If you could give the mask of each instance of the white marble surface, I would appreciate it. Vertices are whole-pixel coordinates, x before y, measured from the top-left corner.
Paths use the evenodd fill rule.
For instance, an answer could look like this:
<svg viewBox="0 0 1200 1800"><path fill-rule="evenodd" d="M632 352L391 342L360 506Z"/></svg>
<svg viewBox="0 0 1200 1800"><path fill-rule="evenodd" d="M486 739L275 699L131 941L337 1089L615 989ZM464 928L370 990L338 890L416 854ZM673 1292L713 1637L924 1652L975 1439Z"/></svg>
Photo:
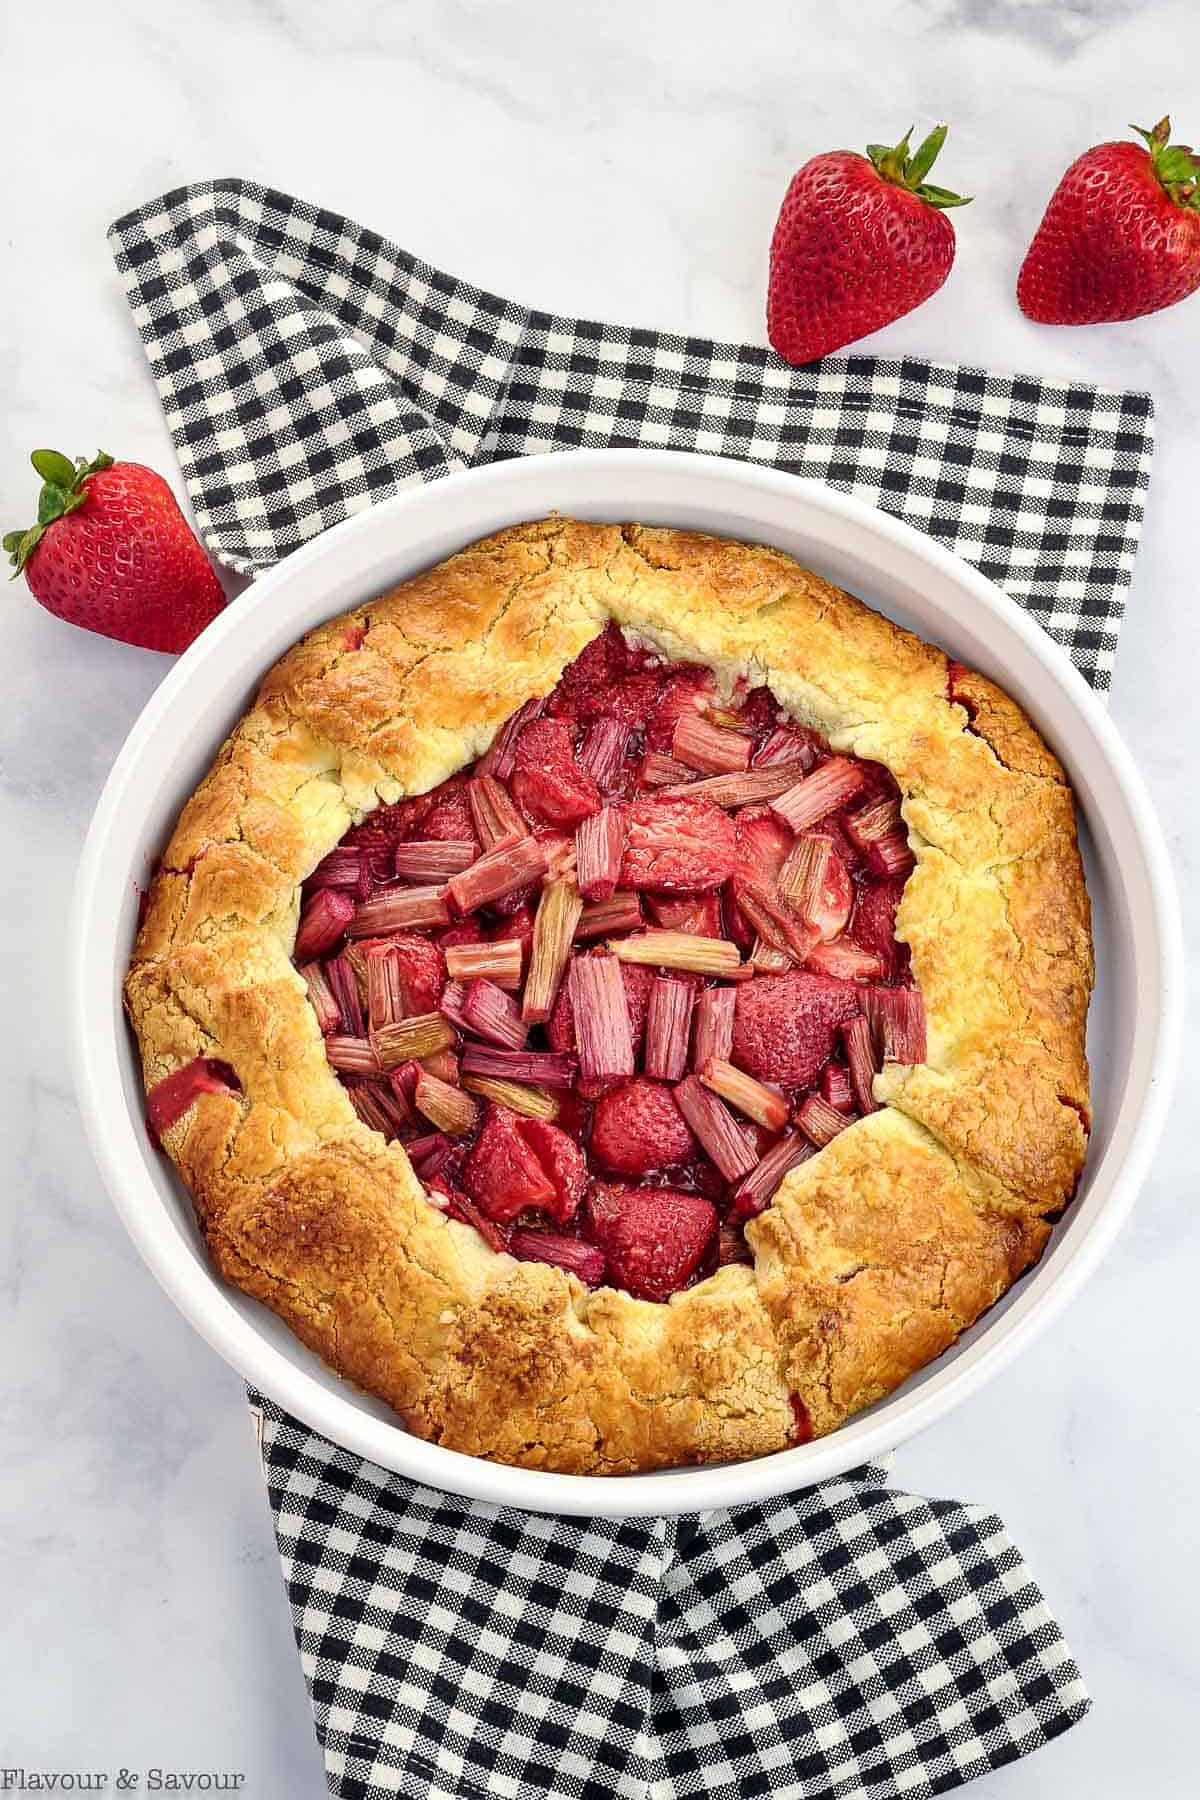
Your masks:
<svg viewBox="0 0 1200 1800"><path fill-rule="evenodd" d="M1195 751L1200 622L1195 596L1200 302L1135 324L1076 333L1037 329L1019 316L1011 292L1019 255L1054 180L1079 148L1173 107L1183 136L1200 131L1189 0L877 0L871 7L610 0L608 6L293 0L124 0L116 7L61 0L9 16L4 35L5 262L0 304L5 380L0 468L6 529L29 513L28 448L107 449L175 471L171 449L103 241L111 217L172 184L235 172L274 183L353 214L446 267L541 305L761 341L765 242L789 174L811 152L949 118L953 128L940 179L980 198L957 218L960 258L946 290L871 346L1151 388L1161 441L1145 538L1118 666L1112 709L1154 791L1177 859L1196 971L1200 820ZM13 588L4 593L0 817L7 1029L0 1039L5 1182L0 1217L0 1526L5 1628L0 1634L0 1763L84 1768L159 1765L244 1770L249 1796L313 1800L324 1788L239 1384L177 1317L126 1243L92 1168L70 1091L58 970L70 880L89 813L118 745L167 664L60 626ZM1190 1733L1199 1680L1194 1512L1199 1470L1194 1284L1200 1249L1192 1127L1200 1094L1192 1067L1140 1207L1109 1263L1064 1319L975 1403L897 1456L897 1478L919 1489L984 1499L1005 1515L1063 1621L1097 1698L1091 1719L1033 1759L975 1785L981 1800L1182 1799L1197 1792Z"/></svg>

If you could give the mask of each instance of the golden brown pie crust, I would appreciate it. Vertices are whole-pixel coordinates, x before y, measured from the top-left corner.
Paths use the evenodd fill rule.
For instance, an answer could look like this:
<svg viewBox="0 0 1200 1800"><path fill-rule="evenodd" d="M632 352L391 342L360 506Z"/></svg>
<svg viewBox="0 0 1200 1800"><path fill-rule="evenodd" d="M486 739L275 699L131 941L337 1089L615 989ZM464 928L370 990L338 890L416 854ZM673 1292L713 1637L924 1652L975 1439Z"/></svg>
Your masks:
<svg viewBox="0 0 1200 1800"><path fill-rule="evenodd" d="M774 550L679 531L551 519L506 529L306 637L276 665L181 815L154 881L125 989L149 1088L198 1055L232 1064L243 1092L202 1093L163 1140L193 1194L212 1259L224 1276L271 1307L334 1369L391 1404L411 1431L455 1449L529 1467L604 1474L761 1455L797 1441L795 1395L822 1435L938 1355L1041 1254L1052 1216L1070 1200L1085 1156L1088 1080L1083 1037L1093 970L1087 899L1066 778L1026 718L1004 693ZM928 1016L928 1062L877 1076L878 1112L859 1120L786 1180L771 1207L747 1228L755 1266L731 1265L662 1305L584 1286L557 1268L502 1255L427 1201L403 1151L360 1123L333 1070L291 954L301 882L350 826L377 804L427 790L482 754L507 716L544 693L610 618L673 657L748 676L834 745L892 769L917 863L897 915Z"/></svg>

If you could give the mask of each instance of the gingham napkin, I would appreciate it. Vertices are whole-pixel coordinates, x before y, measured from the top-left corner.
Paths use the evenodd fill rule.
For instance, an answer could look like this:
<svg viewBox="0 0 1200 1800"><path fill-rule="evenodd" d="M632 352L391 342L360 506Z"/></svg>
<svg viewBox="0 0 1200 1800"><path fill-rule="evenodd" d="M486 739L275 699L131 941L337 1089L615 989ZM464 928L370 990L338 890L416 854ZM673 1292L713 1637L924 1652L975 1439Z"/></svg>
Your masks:
<svg viewBox="0 0 1200 1800"><path fill-rule="evenodd" d="M897 1493L875 1467L792 1498L684 1519L582 1522L465 1502L399 1479L336 1448L253 1395L284 1575L331 1789L336 1796L594 1800L880 1799L937 1794L1039 1746L1084 1715L1089 1698L1057 1626L1000 1521L978 1507ZM977 565L1041 622L1098 690L1107 689L1139 532L1153 440L1148 397L917 362L856 358L793 370L763 349L551 316L474 289L339 216L238 180L177 189L117 222L110 238L174 439L200 529L214 555L252 575L328 526L402 488L480 462L571 446L646 445L735 455L826 480L910 520Z"/></svg>

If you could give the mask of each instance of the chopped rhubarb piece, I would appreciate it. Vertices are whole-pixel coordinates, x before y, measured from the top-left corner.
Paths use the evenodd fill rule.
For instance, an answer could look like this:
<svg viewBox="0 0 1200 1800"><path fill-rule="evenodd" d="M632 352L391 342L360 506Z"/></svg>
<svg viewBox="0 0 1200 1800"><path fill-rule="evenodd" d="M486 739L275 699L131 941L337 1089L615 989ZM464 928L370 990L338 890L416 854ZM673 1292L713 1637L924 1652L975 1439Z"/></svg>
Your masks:
<svg viewBox="0 0 1200 1800"><path fill-rule="evenodd" d="M340 1073L369 1075L379 1075L383 1065L371 1039L332 1035L325 1039L326 1056L331 1066Z"/></svg>
<svg viewBox="0 0 1200 1800"><path fill-rule="evenodd" d="M656 924L665 929L702 937L719 938L722 934L722 913L719 893L674 897L647 895L647 903Z"/></svg>
<svg viewBox="0 0 1200 1800"><path fill-rule="evenodd" d="M575 841L578 886L585 900L600 901L610 899L615 890L620 872L626 834L623 814L619 808L608 806L583 821L577 827Z"/></svg>
<svg viewBox="0 0 1200 1800"><path fill-rule="evenodd" d="M640 1053L644 1037L651 987L655 978L651 969L635 964L621 964L621 977L624 988L635 1061ZM547 1039L552 1049L563 1054L576 1055L577 1047L570 984L568 980L562 984L551 1017L546 1025Z"/></svg>
<svg viewBox="0 0 1200 1800"><path fill-rule="evenodd" d="M908 946L895 938L896 909L903 892L903 881L871 882L860 889L848 934L861 948L879 957L883 977L891 981L907 973L910 957Z"/></svg>
<svg viewBox="0 0 1200 1800"><path fill-rule="evenodd" d="M525 1210L544 1210L556 1201L555 1189L542 1164L520 1130L521 1121L516 1114L490 1104L482 1129L463 1167L463 1187L485 1214L499 1224L509 1224Z"/></svg>
<svg viewBox="0 0 1200 1800"><path fill-rule="evenodd" d="M513 844L495 849L485 854L469 868L450 880L446 892L457 911L464 914L519 893L545 876L547 867L544 849L532 836L526 836Z"/></svg>
<svg viewBox="0 0 1200 1800"><path fill-rule="evenodd" d="M695 997L692 984L667 977L656 977L651 987L647 1019L644 1066L647 1076L667 1081L677 1081L684 1075L687 1065L691 1016Z"/></svg>
<svg viewBox="0 0 1200 1800"><path fill-rule="evenodd" d="M490 748L476 764L476 776L491 775L502 782L511 776L514 766L516 741L525 725L542 715L546 703L544 698L531 698L500 727Z"/></svg>
<svg viewBox="0 0 1200 1800"><path fill-rule="evenodd" d="M825 1100L840 1111L849 1112L855 1109L856 1101L849 1071L845 1065L835 1062L829 1062L822 1071L820 1092ZM845 1033L854 1023L850 1021L842 1029L844 1039Z"/></svg>
<svg viewBox="0 0 1200 1800"><path fill-rule="evenodd" d="M899 801L891 796L876 800L857 810L846 814L843 821L844 830L857 848L865 854L869 854L872 845L884 839L903 833Z"/></svg>
<svg viewBox="0 0 1200 1800"><path fill-rule="evenodd" d="M385 936L392 932L449 925L450 916L445 897L447 890L439 885L394 889L358 906L348 927L350 938Z"/></svg>
<svg viewBox="0 0 1200 1800"><path fill-rule="evenodd" d="M560 1268L577 1277L586 1287L595 1288L604 1282L606 1268L604 1251L575 1237L546 1232L518 1229L511 1234L508 1247L511 1254L523 1261L538 1261Z"/></svg>
<svg viewBox="0 0 1200 1800"><path fill-rule="evenodd" d="M738 873L768 886L774 884L791 851L794 840L791 832L766 804L743 807L734 818L738 857Z"/></svg>
<svg viewBox="0 0 1200 1800"><path fill-rule="evenodd" d="M478 1111L476 1103L470 1095L423 1070L417 1079L414 1095L414 1106L438 1129L453 1137L461 1136L470 1131L476 1122Z"/></svg>
<svg viewBox="0 0 1200 1800"><path fill-rule="evenodd" d="M802 727L784 725L774 729L756 753L753 760L755 769L795 763L800 764L797 773L808 772L817 764L821 741L817 735Z"/></svg>
<svg viewBox="0 0 1200 1800"><path fill-rule="evenodd" d="M326 979L340 1011L342 1035L360 1037L365 1035L366 1021L363 1000L358 979L350 959L351 953L346 951L324 964Z"/></svg>
<svg viewBox="0 0 1200 1800"><path fill-rule="evenodd" d="M575 942L588 942L640 928L644 922L640 898L632 892L625 891L615 894L610 900L598 902L584 907L575 931Z"/></svg>
<svg viewBox="0 0 1200 1800"><path fill-rule="evenodd" d="M673 1089L676 1105L706 1153L727 1181L734 1181L748 1173L757 1159L756 1143L752 1131L736 1120L717 1096L704 1087L695 1075L689 1075Z"/></svg>
<svg viewBox="0 0 1200 1800"><path fill-rule="evenodd" d="M626 991L618 961L611 955L591 955L570 960L568 987L582 1075L589 1080L630 1076L634 1073L634 1048Z"/></svg>
<svg viewBox="0 0 1200 1800"><path fill-rule="evenodd" d="M805 1098L797 1111L796 1120L802 1130L814 1145L821 1148L854 1122L815 1092Z"/></svg>
<svg viewBox="0 0 1200 1800"><path fill-rule="evenodd" d="M458 1030L469 1030L469 1024L463 1009L466 996L466 986L460 981L452 979L447 981L439 1002L439 1010Z"/></svg>
<svg viewBox="0 0 1200 1800"><path fill-rule="evenodd" d="M404 1145L405 1153L416 1171L420 1173L424 1164L432 1157L449 1147L443 1133L433 1132L409 1141Z"/></svg>
<svg viewBox="0 0 1200 1800"><path fill-rule="evenodd" d="M595 1105L590 1143L591 1154L613 1172L632 1178L653 1174L695 1158L697 1143L669 1088L640 1076L600 1096Z"/></svg>
<svg viewBox="0 0 1200 1800"><path fill-rule="evenodd" d="M570 730L562 720L542 718L525 725L517 740L512 788L513 796L526 816L537 823L573 829L582 819L599 810L602 801L595 781L577 764Z"/></svg>
<svg viewBox="0 0 1200 1800"><path fill-rule="evenodd" d="M461 1064L464 1075L478 1076L527 1082L552 1089L568 1089L576 1076L576 1062L572 1056L552 1052L510 1050L470 1043L463 1047Z"/></svg>
<svg viewBox="0 0 1200 1800"><path fill-rule="evenodd" d="M397 845L393 857L394 874L401 880L420 885L442 885L452 876L468 868L480 853L473 840L415 840Z"/></svg>
<svg viewBox="0 0 1200 1800"><path fill-rule="evenodd" d="M506 1229L498 1225L465 1194L447 1183L444 1189L446 1204L444 1209L450 1217L463 1224L471 1226L493 1251L501 1253L508 1249L508 1233ZM431 1193L427 1197L436 1205L436 1196Z"/></svg>
<svg viewBox="0 0 1200 1800"><path fill-rule="evenodd" d="M845 930L854 901L854 890L848 870L836 852L831 837L819 834L806 834L798 837L779 875L779 890L799 917L823 940L831 940Z"/></svg>
<svg viewBox="0 0 1200 1800"><path fill-rule="evenodd" d="M355 848L349 848L339 845L320 862L309 877L306 886L313 891L326 888L344 889L359 896L362 877L362 850Z"/></svg>
<svg viewBox="0 0 1200 1800"><path fill-rule="evenodd" d="M842 1024L841 1033L848 1065L847 1074L854 1102L860 1112L866 1115L878 1109L873 1093L873 1079L879 1067L872 1028L869 1018L860 1013Z"/></svg>
<svg viewBox="0 0 1200 1800"><path fill-rule="evenodd" d="M779 1138L738 1185L734 1192L729 1217L730 1221L744 1221L759 1215L770 1203L786 1175L815 1154L813 1146L798 1132L788 1132Z"/></svg>
<svg viewBox="0 0 1200 1800"><path fill-rule="evenodd" d="M528 1028L513 997L487 979L475 979L467 987L462 1013L467 1030L503 1048L517 1050L523 1047L528 1034Z"/></svg>
<svg viewBox="0 0 1200 1800"><path fill-rule="evenodd" d="M881 959L873 953L865 951L848 939L839 939L832 942L816 944L810 951L806 960L806 965L817 971L844 981L874 981L879 979L883 972Z"/></svg>
<svg viewBox="0 0 1200 1800"><path fill-rule="evenodd" d="M884 877L907 877L915 867L915 858L905 836L899 833L878 840L869 847L868 858L873 870Z"/></svg>
<svg viewBox="0 0 1200 1800"><path fill-rule="evenodd" d="M557 1224L567 1224L575 1217L586 1191L589 1179L587 1165L578 1144L566 1131L536 1115L521 1117L519 1128L524 1139L537 1156L555 1191L555 1199L548 1209L551 1217Z"/></svg>
<svg viewBox="0 0 1200 1800"><path fill-rule="evenodd" d="M669 892L701 893L719 887L734 871L737 859L735 830L731 821L713 802L688 796L672 798L656 795L636 798L628 809L626 847L621 869L621 885Z"/></svg>
<svg viewBox="0 0 1200 1800"><path fill-rule="evenodd" d="M774 799L796 785L805 766L794 760L790 763L714 776L694 781L677 793L670 789L662 798L699 797L726 811Z"/></svg>
<svg viewBox="0 0 1200 1800"><path fill-rule="evenodd" d="M924 1063L927 1053L925 1008L920 992L914 988L876 988L867 991L864 1002L880 1053L884 1061L910 1065Z"/></svg>
<svg viewBox="0 0 1200 1800"><path fill-rule="evenodd" d="M202 1094L235 1093L241 1088L236 1076L228 1064L213 1058L198 1057L155 1084L147 1093L147 1125L156 1144Z"/></svg>
<svg viewBox="0 0 1200 1800"><path fill-rule="evenodd" d="M657 675L655 694L645 722L646 746L651 751L670 752L679 720L689 715L694 716L710 705L715 693L715 681L711 669L696 665L678 665Z"/></svg>
<svg viewBox="0 0 1200 1800"><path fill-rule="evenodd" d="M383 1068L390 1069L405 1061L427 1057L450 1047L456 1042L454 1030L440 1012L430 1012L402 1019L372 1032L370 1041ZM327 1040L327 1045L339 1040Z"/></svg>
<svg viewBox="0 0 1200 1800"><path fill-rule="evenodd" d="M578 754L578 766L595 784L602 795L620 792L625 763L625 750L629 735L628 727L620 720L613 718L597 719L589 728Z"/></svg>
<svg viewBox="0 0 1200 1800"><path fill-rule="evenodd" d="M552 880L567 880L576 881L577 873L576 841L574 836L569 836L551 828L538 827L533 834L542 847L547 861L547 879Z"/></svg>
<svg viewBox="0 0 1200 1800"><path fill-rule="evenodd" d="M527 1025L543 1023L549 1018L568 963L572 943L583 905L578 889L572 881L547 881L542 890L535 919L529 967L520 1014Z"/></svg>
<svg viewBox="0 0 1200 1800"><path fill-rule="evenodd" d="M557 1097L544 1088L515 1081L464 1074L462 1085L468 1091L524 1116L550 1122L559 1117L560 1105Z"/></svg>
<svg viewBox="0 0 1200 1800"><path fill-rule="evenodd" d="M734 893L737 905L744 918L766 945L797 962L803 962L812 949L815 939L814 928L799 918L791 908L758 883L740 878L734 882Z"/></svg>
<svg viewBox="0 0 1200 1800"><path fill-rule="evenodd" d="M728 1060L732 1047L736 991L732 988L711 988L701 992L696 1002L693 1059L693 1066L698 1070L713 1058Z"/></svg>
<svg viewBox="0 0 1200 1800"><path fill-rule="evenodd" d="M861 991L850 984L804 970L781 975L759 977L737 989L731 1061L762 1081L787 1090L812 1086L834 1050L837 1027L860 1011Z"/></svg>
<svg viewBox="0 0 1200 1800"><path fill-rule="evenodd" d="M718 1268L736 1264L750 1264L753 1260L740 1225L723 1222L720 1229L718 1244Z"/></svg>
<svg viewBox="0 0 1200 1800"><path fill-rule="evenodd" d="M389 1086L379 1082L363 1081L348 1087L349 1097L361 1121L381 1133L390 1142L412 1127L415 1118L405 1098Z"/></svg>
<svg viewBox="0 0 1200 1800"><path fill-rule="evenodd" d="M520 987L522 967L522 950L520 942L514 939L504 939L500 941L448 946L445 951L446 969L451 980L463 983L486 978L500 988L514 990Z"/></svg>
<svg viewBox="0 0 1200 1800"><path fill-rule="evenodd" d="M315 961L304 964L299 970L308 990L308 997L323 1036L339 1030L342 1024L342 1013L337 999L327 980L326 973L321 964Z"/></svg>
<svg viewBox="0 0 1200 1800"><path fill-rule="evenodd" d="M468 781L468 798L475 831L485 852L516 842L527 834L527 827L515 808L508 792L496 778L485 774Z"/></svg>
<svg viewBox="0 0 1200 1800"><path fill-rule="evenodd" d="M789 954L766 943L760 938L756 938L748 960L754 973L785 973L795 965L795 959Z"/></svg>
<svg viewBox="0 0 1200 1800"><path fill-rule="evenodd" d="M419 1067L429 1074L455 1087L460 1085L459 1059L455 1050L445 1049L421 1058Z"/></svg>
<svg viewBox="0 0 1200 1800"><path fill-rule="evenodd" d="M401 969L401 957L393 947L385 942L371 944L366 950L367 990L367 1009L369 1028L374 1031L403 1017L407 1009Z"/></svg>
<svg viewBox="0 0 1200 1800"><path fill-rule="evenodd" d="M611 1278L636 1298L662 1302L688 1284L700 1270L718 1235L719 1219L715 1206L699 1196L667 1189L611 1187L596 1182L589 1195L588 1207L592 1238L606 1254Z"/></svg>
<svg viewBox="0 0 1200 1800"><path fill-rule="evenodd" d="M296 934L293 953L295 961L306 962L328 953L341 939L356 915L355 900L349 895L333 888L322 888L315 893L303 909Z"/></svg>
<svg viewBox="0 0 1200 1800"><path fill-rule="evenodd" d="M741 961L737 946L719 938L703 938L687 933L650 929L630 937L610 940L608 946L613 955L623 961L662 968L672 968L704 975L727 976L738 969Z"/></svg>
<svg viewBox="0 0 1200 1800"><path fill-rule="evenodd" d="M645 788L683 787L694 780L694 773L688 766L670 757L657 752L647 752L638 767L638 783Z"/></svg>
<svg viewBox="0 0 1200 1800"><path fill-rule="evenodd" d="M730 1104L739 1112L772 1133L779 1132L787 1122L789 1111L787 1103L780 1094L725 1060L713 1058L698 1070L699 1078L705 1086Z"/></svg>
<svg viewBox="0 0 1200 1800"><path fill-rule="evenodd" d="M866 777L861 763L839 756L832 756L816 769L772 801L773 808L795 832L804 830L845 805L864 785Z"/></svg>
<svg viewBox="0 0 1200 1800"><path fill-rule="evenodd" d="M671 753L674 759L704 774L720 774L748 770L752 746L750 738L740 731L727 729L693 711L684 711L677 719L671 745Z"/></svg>

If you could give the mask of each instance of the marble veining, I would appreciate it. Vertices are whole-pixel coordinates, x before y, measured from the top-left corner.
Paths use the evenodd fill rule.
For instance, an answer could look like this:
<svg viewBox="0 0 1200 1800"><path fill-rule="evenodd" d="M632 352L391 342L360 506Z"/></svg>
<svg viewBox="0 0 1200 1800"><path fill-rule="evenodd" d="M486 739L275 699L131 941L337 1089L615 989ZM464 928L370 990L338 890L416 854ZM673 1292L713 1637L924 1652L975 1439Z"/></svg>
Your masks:
<svg viewBox="0 0 1200 1800"><path fill-rule="evenodd" d="M176 478L169 441L103 239L110 218L172 184L230 172L270 182L351 214L446 268L541 306L761 342L766 242L789 174L809 153L951 121L942 180L978 199L957 217L959 262L946 289L868 347L1152 389L1160 450L1111 706L1162 811L1185 899L1193 979L1200 933L1195 672L1200 662L1194 540L1200 303L1123 326L1059 333L1023 321L1011 296L1017 264L1055 179L1081 148L1173 109L1181 138L1200 133L1200 94L1185 57L1195 19L1187 0L877 0L870 8L684 0L553 9L534 0L415 0L389 7L372 0L196 0L188 8L59 0L53 28L30 7L8 19L0 138L10 175L4 209L2 485L5 529L24 521L32 491L24 458L37 443L144 459ZM0 1763L75 1768L163 1765L244 1770L248 1796L312 1800L325 1791L239 1382L184 1324L141 1266L99 1187L71 1097L60 970L65 916L79 844L108 766L165 662L64 628L10 588L0 615L5 679L0 718L0 894L7 1028L0 1039L5 1196L0 1211L0 1524L7 1627L0 1636ZM1200 1093L1192 1067L1135 1218L1082 1299L974 1403L895 1456L898 1483L981 1501L1004 1515L1064 1624L1097 1699L1090 1719L1033 1759L974 1785L980 1800L1185 1800L1197 1780L1187 1730L1199 1681L1193 1513L1200 1473L1194 1285L1200 1242L1192 1129Z"/></svg>

